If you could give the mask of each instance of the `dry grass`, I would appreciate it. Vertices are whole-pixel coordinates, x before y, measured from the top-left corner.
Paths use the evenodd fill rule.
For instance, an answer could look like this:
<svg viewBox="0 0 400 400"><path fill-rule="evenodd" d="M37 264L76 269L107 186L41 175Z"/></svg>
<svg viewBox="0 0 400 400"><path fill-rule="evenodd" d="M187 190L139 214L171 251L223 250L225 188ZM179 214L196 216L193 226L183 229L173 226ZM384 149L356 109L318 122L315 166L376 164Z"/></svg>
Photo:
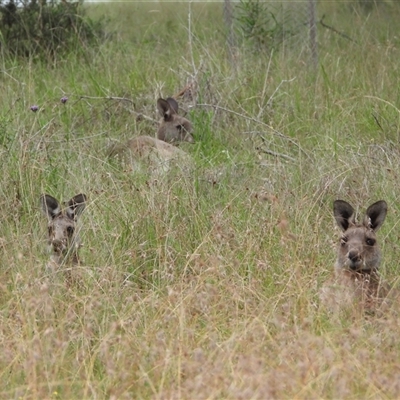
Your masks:
<svg viewBox="0 0 400 400"><path fill-rule="evenodd" d="M398 398L400 394L398 353L400 349L398 303L393 304L384 314L368 315L347 307L334 316L320 305L319 290L332 274L338 233L333 221L332 201L340 197L359 207L382 198L387 201L390 210L379 235L383 255L382 276L396 288L398 269L398 190L400 154L397 143L399 133L397 36L391 35L391 22L374 15L378 35L364 37L365 21L357 15L351 34L361 43L361 47L323 30L320 34L320 68L317 74L307 68L307 50L278 52L270 58L255 54L245 45L238 49L235 69L226 58L224 37L213 29L220 17L219 5L192 5L192 37L187 33L187 9L151 4L151 10L162 6L163 13L148 12L135 4L132 12L142 12L143 19L136 25L130 24L87 60L60 60L57 68L4 62L0 122L1 192L0 353L1 398L32 399L112 398L167 399ZM145 169L133 172L129 165L104 157L111 140L123 141L140 134L155 134L155 99L176 93L193 80L196 84L195 99L185 98L180 102L194 126L195 145L182 144L196 165L190 170L173 167L167 174L153 175ZM39 194L48 193L62 199L79 192L89 195L87 207L81 218L82 264L72 269L73 285L65 281L67 265L54 273L46 271L46 221L39 211ZM122 12L121 26L128 11L120 5L111 12ZM28 110L32 104L40 105L37 114ZM62 95L70 97L66 105L59 102ZM107 96L124 97L130 100L109 100Z"/></svg>

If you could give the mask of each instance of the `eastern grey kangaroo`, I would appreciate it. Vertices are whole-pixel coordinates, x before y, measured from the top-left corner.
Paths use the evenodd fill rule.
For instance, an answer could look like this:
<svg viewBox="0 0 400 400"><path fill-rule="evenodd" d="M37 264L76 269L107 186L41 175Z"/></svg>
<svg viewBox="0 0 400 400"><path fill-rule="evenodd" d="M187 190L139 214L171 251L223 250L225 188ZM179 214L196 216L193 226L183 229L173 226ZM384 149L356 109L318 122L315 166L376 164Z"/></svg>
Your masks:
<svg viewBox="0 0 400 400"><path fill-rule="evenodd" d="M83 194L78 194L65 203L65 209L63 209L59 202L53 197L47 194L40 196L40 202L42 210L48 218L48 243L50 247L51 255L51 262L54 266L58 266L70 259L74 265L79 263L78 252L80 245L79 237L76 231L77 230L76 223L79 216L86 206L87 197Z"/></svg>
<svg viewBox="0 0 400 400"><path fill-rule="evenodd" d="M371 310L380 305L390 291L389 286L382 282L379 273L381 254L376 233L382 225L387 215L387 203L382 200L370 205L367 210L362 222L357 222L354 208L344 200L335 200L333 207L333 213L336 221L343 233L337 248L337 259L335 265L335 276L334 281L323 287L321 293L321 298L328 308L336 308L346 304L351 307L357 301L364 309Z"/></svg>
<svg viewBox="0 0 400 400"><path fill-rule="evenodd" d="M130 150L134 158L137 157L141 159L146 158L151 158L151 162L155 158L160 161L168 161L173 158L182 157L184 158L188 156L184 151L174 146L182 142L194 143L194 139L191 134L193 129L190 121L178 114L178 104L175 99L171 98L164 99L160 98L157 101L157 107L161 117L157 134L157 138L149 136L139 136L129 140L126 144L118 144L111 147L108 152L109 156L122 155L125 151Z"/></svg>

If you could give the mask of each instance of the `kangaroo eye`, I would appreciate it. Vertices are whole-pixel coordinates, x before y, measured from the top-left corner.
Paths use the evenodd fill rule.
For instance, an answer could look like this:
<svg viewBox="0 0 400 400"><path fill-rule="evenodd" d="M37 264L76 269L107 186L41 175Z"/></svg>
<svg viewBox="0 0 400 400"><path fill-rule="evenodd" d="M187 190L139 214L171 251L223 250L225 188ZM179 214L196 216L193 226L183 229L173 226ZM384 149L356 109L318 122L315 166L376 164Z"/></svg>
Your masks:
<svg viewBox="0 0 400 400"><path fill-rule="evenodd" d="M51 235L53 231L53 227L52 226L48 226L48 231L49 235Z"/></svg>
<svg viewBox="0 0 400 400"><path fill-rule="evenodd" d="M376 242L376 240L369 238L366 240L366 244L369 246L374 246Z"/></svg>
<svg viewBox="0 0 400 400"><path fill-rule="evenodd" d="M179 132L180 131L183 129L183 126L181 125L177 125L176 128Z"/></svg>
<svg viewBox="0 0 400 400"><path fill-rule="evenodd" d="M344 237L341 238L340 243L342 246L346 245L346 244L348 240L348 238L344 236Z"/></svg>
<svg viewBox="0 0 400 400"><path fill-rule="evenodd" d="M68 226L67 228L67 232L69 236L72 236L74 232L74 228L72 226Z"/></svg>

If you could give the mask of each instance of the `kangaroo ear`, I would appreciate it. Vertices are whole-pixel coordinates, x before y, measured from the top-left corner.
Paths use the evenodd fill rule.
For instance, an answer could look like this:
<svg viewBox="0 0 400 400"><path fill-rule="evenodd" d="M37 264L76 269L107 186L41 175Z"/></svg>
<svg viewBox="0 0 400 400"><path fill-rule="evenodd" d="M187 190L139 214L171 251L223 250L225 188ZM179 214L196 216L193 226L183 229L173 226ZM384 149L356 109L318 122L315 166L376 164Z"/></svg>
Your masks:
<svg viewBox="0 0 400 400"><path fill-rule="evenodd" d="M61 214L61 210L59 202L53 197L49 195L45 194L40 196L40 202L41 208L43 212L50 220L55 218L56 217Z"/></svg>
<svg viewBox="0 0 400 400"><path fill-rule="evenodd" d="M164 120L165 121L169 121L171 120L173 115L177 113L178 108L178 104L177 103L174 99L170 98L166 100L159 98L157 101L157 107L160 114Z"/></svg>
<svg viewBox="0 0 400 400"><path fill-rule="evenodd" d="M87 198L86 195L82 194L78 194L72 198L66 203L67 207L66 212L67 216L71 219L76 220L78 216L82 213L86 205Z"/></svg>
<svg viewBox="0 0 400 400"><path fill-rule="evenodd" d="M174 98L168 97L166 100L174 112L174 113L178 113L178 111L179 107L177 102Z"/></svg>
<svg viewBox="0 0 400 400"><path fill-rule="evenodd" d="M387 213L387 203L382 200L375 203L368 207L364 221L364 225L374 231L376 231L380 228L384 221L386 217Z"/></svg>
<svg viewBox="0 0 400 400"><path fill-rule="evenodd" d="M355 215L353 207L348 203L346 201L340 200L336 200L334 203L334 216L338 225L342 230L342 231L346 231L349 228L350 224L355 224Z"/></svg>

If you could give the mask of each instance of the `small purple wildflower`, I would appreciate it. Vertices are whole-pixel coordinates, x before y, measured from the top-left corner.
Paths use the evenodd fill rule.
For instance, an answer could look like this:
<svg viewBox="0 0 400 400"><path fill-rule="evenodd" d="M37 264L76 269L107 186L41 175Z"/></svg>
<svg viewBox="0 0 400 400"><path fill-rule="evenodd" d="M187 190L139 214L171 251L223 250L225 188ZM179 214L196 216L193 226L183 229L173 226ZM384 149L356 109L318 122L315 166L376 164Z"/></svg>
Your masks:
<svg viewBox="0 0 400 400"><path fill-rule="evenodd" d="M61 101L62 104L64 104L68 101L68 97L64 96L63 96L60 101Z"/></svg>
<svg viewBox="0 0 400 400"><path fill-rule="evenodd" d="M39 106L35 105L32 105L30 108L31 111L36 112L39 110Z"/></svg>

